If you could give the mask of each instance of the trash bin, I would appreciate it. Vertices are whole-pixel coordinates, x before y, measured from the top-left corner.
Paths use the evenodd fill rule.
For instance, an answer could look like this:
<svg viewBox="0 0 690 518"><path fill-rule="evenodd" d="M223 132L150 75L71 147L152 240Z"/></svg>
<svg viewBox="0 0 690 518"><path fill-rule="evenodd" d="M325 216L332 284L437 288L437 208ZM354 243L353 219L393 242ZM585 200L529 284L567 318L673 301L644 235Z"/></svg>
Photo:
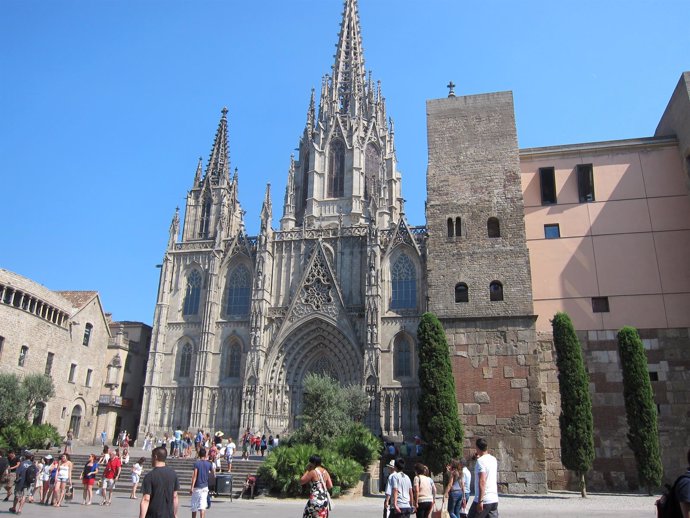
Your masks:
<svg viewBox="0 0 690 518"><path fill-rule="evenodd" d="M233 474L216 474L216 493L219 495L232 496Z"/></svg>

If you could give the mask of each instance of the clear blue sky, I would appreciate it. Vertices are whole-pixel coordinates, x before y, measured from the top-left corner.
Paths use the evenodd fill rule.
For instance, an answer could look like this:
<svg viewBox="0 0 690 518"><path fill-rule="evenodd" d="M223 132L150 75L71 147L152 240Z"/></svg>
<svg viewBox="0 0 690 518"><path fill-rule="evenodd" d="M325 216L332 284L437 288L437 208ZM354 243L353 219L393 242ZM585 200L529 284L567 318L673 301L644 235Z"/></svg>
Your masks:
<svg viewBox="0 0 690 518"><path fill-rule="evenodd" d="M152 322L160 264L175 206L182 207L200 155L207 161L222 106L229 107L231 167L239 167L240 195L249 232L257 232L260 204L266 182L272 183L275 226L280 218L289 158L303 130L309 94L332 65L342 8L341 0L186 1L108 0L3 0L0 4L0 240L0 265L56 290L99 290L105 307L116 319ZM651 136L682 71L690 69L690 37L687 0L647 1L614 0L558 1L360 0L360 15L367 69L381 82L389 114L395 121L397 153L409 223L424 224L426 153L425 99L447 96L446 84L453 79L458 95L513 90L520 147L528 147Z"/></svg>

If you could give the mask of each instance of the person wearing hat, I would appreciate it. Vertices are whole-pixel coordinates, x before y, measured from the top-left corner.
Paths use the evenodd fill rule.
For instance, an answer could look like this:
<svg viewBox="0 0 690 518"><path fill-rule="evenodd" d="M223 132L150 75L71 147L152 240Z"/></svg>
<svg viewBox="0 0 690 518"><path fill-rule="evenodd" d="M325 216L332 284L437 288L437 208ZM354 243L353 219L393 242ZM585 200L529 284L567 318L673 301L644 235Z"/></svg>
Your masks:
<svg viewBox="0 0 690 518"><path fill-rule="evenodd" d="M388 474L386 482L385 495L384 505L383 512L383 518L388 518L389 513L390 509L390 500L392 493L392 487L393 479L396 475L395 466L395 459L390 459L389 463L383 469L387 470Z"/></svg>

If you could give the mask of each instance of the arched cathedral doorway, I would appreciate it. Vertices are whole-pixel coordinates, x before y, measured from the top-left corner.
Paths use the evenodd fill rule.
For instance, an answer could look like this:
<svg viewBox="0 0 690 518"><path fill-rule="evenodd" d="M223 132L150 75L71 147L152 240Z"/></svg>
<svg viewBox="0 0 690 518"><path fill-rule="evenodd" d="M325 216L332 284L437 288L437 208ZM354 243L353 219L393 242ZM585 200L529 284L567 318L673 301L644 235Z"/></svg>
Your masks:
<svg viewBox="0 0 690 518"><path fill-rule="evenodd" d="M361 346L350 339L334 324L322 318L317 317L298 324L280 343L276 343L268 355L266 365L265 425L269 433L282 433L297 427L302 408L303 380L307 373L315 373L328 375L344 386L352 384L362 385L363 361L363 354Z"/></svg>

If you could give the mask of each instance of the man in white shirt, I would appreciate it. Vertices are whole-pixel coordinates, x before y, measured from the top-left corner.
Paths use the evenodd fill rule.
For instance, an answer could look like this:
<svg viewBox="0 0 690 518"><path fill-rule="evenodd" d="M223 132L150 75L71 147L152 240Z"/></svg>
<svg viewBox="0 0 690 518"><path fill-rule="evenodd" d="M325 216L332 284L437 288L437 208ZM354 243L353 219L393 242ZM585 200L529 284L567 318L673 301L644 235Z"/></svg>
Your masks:
<svg viewBox="0 0 690 518"><path fill-rule="evenodd" d="M231 436L228 440L228 443L225 448L225 456L228 468L227 469L228 472L232 472L232 465L234 452L236 449L236 445Z"/></svg>
<svg viewBox="0 0 690 518"><path fill-rule="evenodd" d="M415 510L413 506L414 499L413 494L412 483L410 479L404 472L405 462L403 458L398 458L395 462L395 476L390 476L392 490L390 500L391 505L390 514L390 518L408 518Z"/></svg>
<svg viewBox="0 0 690 518"><path fill-rule="evenodd" d="M475 498L469 511L468 518L498 518L497 459L492 455L488 453L488 443L482 438L476 439L476 452L477 458L475 466L474 480L475 486Z"/></svg>

